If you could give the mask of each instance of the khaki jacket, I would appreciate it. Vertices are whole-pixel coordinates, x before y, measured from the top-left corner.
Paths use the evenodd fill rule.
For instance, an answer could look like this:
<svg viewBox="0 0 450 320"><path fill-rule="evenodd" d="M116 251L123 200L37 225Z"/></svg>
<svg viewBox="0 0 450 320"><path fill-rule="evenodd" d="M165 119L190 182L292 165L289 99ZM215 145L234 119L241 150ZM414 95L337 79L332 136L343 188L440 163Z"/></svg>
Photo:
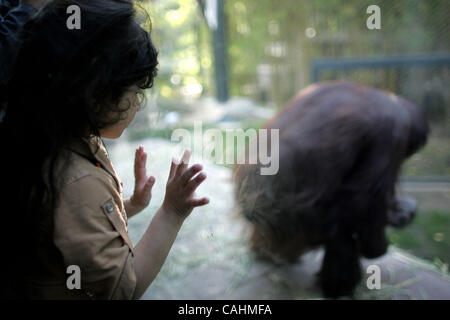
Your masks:
<svg viewBox="0 0 450 320"><path fill-rule="evenodd" d="M49 241L42 240L39 251L39 261L34 274L30 276L27 282L28 294L32 299L132 299L136 285L136 276L133 263L134 252L132 243L127 232L127 217L122 198L122 185L108 157L107 152L100 138L94 136L89 139L84 138L71 144L68 150L68 160L58 164L57 167L64 168L63 174L58 178L59 199L53 215L53 232ZM80 270L81 289L68 289L67 281L74 271L68 273L67 268L72 265L78 266Z"/></svg>

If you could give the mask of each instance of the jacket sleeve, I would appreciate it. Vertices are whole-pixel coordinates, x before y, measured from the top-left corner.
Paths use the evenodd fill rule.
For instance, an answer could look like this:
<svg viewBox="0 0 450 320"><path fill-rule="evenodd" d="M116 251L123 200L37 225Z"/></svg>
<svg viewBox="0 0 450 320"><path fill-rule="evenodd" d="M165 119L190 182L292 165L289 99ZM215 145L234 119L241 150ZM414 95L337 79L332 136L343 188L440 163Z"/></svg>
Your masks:
<svg viewBox="0 0 450 320"><path fill-rule="evenodd" d="M23 4L11 10L3 17L0 17L0 84L5 84L9 79L11 69L18 47L18 30L38 11L34 7L30 5Z"/></svg>
<svg viewBox="0 0 450 320"><path fill-rule="evenodd" d="M134 269L132 244L127 234L126 225L116 202L116 196L109 183L93 176L86 176L63 187L60 194L60 199L54 215L54 241L56 246L62 254L66 269L70 265L77 265L81 271L81 288L89 298L98 299L132 299L136 285L136 275Z"/></svg>

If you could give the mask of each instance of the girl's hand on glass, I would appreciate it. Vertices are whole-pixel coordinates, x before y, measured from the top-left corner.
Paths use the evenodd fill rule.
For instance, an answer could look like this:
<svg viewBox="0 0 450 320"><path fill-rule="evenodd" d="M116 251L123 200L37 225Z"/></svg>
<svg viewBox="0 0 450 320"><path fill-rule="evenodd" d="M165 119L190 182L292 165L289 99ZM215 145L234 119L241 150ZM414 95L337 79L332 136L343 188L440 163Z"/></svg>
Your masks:
<svg viewBox="0 0 450 320"><path fill-rule="evenodd" d="M191 155L190 151L186 149L180 162L173 159L171 166L166 188L165 198L163 204L165 211L175 213L177 217L183 220L192 212L193 208L205 205L209 203L209 199L205 197L201 198L195 198L195 191L200 184L206 179L206 174L200 171L203 169L202 165L198 164L188 167L189 160Z"/></svg>
<svg viewBox="0 0 450 320"><path fill-rule="evenodd" d="M134 168L135 180L135 185L134 192L130 199L130 203L134 209L139 212L140 211L147 207L150 202L152 195L152 188L155 182L155 178L153 176L147 177L146 168L147 154L141 145L136 151L135 156Z"/></svg>

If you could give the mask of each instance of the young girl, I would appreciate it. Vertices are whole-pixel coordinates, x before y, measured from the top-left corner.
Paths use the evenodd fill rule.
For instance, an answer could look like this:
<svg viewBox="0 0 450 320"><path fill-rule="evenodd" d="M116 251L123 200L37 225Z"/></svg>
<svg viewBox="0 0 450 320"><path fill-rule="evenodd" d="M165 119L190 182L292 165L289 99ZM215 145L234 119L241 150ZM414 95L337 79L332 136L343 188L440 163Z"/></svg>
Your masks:
<svg viewBox="0 0 450 320"><path fill-rule="evenodd" d="M167 182L165 200L140 240L134 248L127 234L127 219L145 208L150 200L154 177L146 177L146 154L141 147L136 151L135 162L136 185L131 199L122 199L122 186L110 160L101 138L117 139L133 120L140 106L142 90L151 87L157 70L157 53L147 32L136 23L132 0L60 0L49 2L35 17L25 25L21 34L21 45L9 84L7 97L2 97L2 107L6 110L4 119L0 126L2 149L0 164L3 171L1 189L2 203L3 238L2 293L3 298L60 299L137 299L142 296L161 268L184 220L194 208L209 203L207 198L194 198L194 191L207 178L199 164L188 167L190 153L186 151L181 162L173 160ZM67 7L77 5L81 10L81 29L68 30L66 23L68 18ZM77 288L76 280L68 279L78 269L82 286Z"/></svg>

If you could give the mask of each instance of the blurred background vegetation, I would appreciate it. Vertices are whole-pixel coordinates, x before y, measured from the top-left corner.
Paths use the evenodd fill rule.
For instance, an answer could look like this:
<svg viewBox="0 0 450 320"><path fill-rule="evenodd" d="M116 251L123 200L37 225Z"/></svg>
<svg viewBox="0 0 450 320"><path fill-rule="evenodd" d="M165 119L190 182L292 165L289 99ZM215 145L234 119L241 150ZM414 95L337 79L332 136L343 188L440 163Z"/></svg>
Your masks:
<svg viewBox="0 0 450 320"><path fill-rule="evenodd" d="M346 79L388 90L406 97L424 109L430 121L431 133L427 146L407 162L403 168L403 180L447 184L450 176L450 93L448 89L450 81L450 13L448 0L184 0L147 0L135 2L149 12L152 22L152 37L160 52L159 74L154 87L148 94L148 106L140 115L129 132L128 138L132 140L154 137L170 138L172 129L182 127L192 129L194 119L202 120L206 126L223 128L232 125L242 128L258 128L278 109L282 108L299 90L316 81ZM437 201L437 210L432 205L420 212L413 225L402 231L389 231L390 242L431 260L445 269L450 261L450 222L449 193L447 189ZM381 9L381 30L370 30L366 27L367 7L376 3ZM334 67L316 68L322 61L331 62ZM422 61L405 65L400 62L413 58ZM212 8L216 8L215 16L211 17ZM362 58L367 65L357 64ZM338 68L345 62L350 67ZM381 62L376 66L370 63L375 61Z"/></svg>

